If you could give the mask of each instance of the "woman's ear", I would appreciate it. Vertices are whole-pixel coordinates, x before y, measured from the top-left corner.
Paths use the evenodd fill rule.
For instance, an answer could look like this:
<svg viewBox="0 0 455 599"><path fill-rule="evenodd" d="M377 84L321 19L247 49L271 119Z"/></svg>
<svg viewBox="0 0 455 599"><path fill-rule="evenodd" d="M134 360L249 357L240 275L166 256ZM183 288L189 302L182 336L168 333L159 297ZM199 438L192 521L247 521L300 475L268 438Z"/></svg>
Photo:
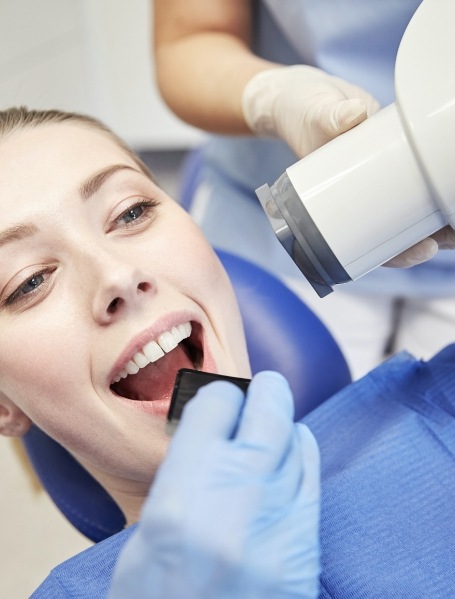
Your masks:
<svg viewBox="0 0 455 599"><path fill-rule="evenodd" d="M0 434L6 436L21 437L27 433L32 423L30 419L8 398L0 392Z"/></svg>

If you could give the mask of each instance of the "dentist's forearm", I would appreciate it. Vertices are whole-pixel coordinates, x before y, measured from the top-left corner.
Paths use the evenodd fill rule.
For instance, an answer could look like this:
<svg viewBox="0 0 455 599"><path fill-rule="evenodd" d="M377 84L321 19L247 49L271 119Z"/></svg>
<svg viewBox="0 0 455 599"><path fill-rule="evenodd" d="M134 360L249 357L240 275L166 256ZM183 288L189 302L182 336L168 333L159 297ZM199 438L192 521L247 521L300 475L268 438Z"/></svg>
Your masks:
<svg viewBox="0 0 455 599"><path fill-rule="evenodd" d="M249 48L249 3L242 0L229 0L226 6L224 0L215 0L209 3L204 2L206 12L210 13L206 18L199 13L201 4L198 0L154 0L154 40L155 44L154 55L158 85L164 101L181 119L204 130L234 134L246 134L251 133L243 117L241 105L242 92L246 84L257 72L277 66L254 55Z"/></svg>

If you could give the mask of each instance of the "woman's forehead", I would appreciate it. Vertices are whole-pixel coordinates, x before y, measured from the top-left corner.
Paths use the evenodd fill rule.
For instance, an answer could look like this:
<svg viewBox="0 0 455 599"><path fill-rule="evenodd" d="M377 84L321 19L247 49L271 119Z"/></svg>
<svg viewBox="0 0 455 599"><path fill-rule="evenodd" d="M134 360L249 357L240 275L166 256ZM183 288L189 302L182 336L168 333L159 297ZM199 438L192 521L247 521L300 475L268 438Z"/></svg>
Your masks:
<svg viewBox="0 0 455 599"><path fill-rule="evenodd" d="M104 156L116 155L129 156L127 152L107 133L84 124L74 123L52 123L37 126L29 127L13 132L0 140L0 155L3 159L0 163L0 170L4 170L2 166L3 161L11 157L10 162L14 161L23 166L30 166L28 160L38 165L46 165L50 156L58 163L63 163L67 160L72 160L76 156L81 164L97 157L102 160Z"/></svg>
<svg viewBox="0 0 455 599"><path fill-rule="evenodd" d="M37 190L61 186L76 184L91 173L101 169L107 165L120 162L138 168L130 155L106 133L84 125L66 124L49 124L31 127L15 132L0 141L0 192L26 190L27 186Z"/></svg>

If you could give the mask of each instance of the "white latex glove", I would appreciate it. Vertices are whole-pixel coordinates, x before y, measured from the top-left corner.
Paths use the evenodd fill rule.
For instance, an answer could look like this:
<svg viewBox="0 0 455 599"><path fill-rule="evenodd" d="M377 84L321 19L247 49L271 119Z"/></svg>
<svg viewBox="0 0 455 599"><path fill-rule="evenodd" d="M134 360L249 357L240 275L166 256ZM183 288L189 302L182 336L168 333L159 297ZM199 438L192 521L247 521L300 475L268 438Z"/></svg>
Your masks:
<svg viewBox="0 0 455 599"><path fill-rule="evenodd" d="M243 91L242 104L243 115L247 124L256 135L282 138L294 151L301 158L363 121L379 109L379 104L368 92L339 78L331 76L319 69L303 65L280 67L263 71L252 77Z"/></svg>
<svg viewBox="0 0 455 599"><path fill-rule="evenodd" d="M319 454L315 439L306 426L293 423L293 400L288 384L282 376L273 372L263 372L254 377L248 389L246 402L241 390L235 385L219 381L203 387L187 405L143 510L141 521L119 558L109 599L315 599L318 595L319 555L318 525L319 517Z"/></svg>

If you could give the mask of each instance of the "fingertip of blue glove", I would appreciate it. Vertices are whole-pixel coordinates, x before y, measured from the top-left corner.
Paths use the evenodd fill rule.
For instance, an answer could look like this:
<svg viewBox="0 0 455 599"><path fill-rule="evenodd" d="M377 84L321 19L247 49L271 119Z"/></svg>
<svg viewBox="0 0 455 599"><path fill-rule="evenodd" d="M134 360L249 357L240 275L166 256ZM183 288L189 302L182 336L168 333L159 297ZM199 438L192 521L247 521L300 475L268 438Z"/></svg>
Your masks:
<svg viewBox="0 0 455 599"><path fill-rule="evenodd" d="M244 393L237 385L224 381L215 381L200 388L194 397L184 408L179 429L183 428L191 436L195 430L202 434L215 437L220 436L229 438L237 423L244 401Z"/></svg>
<svg viewBox="0 0 455 599"><path fill-rule="evenodd" d="M287 379L280 373L276 371L262 371L253 377L248 390L248 397L256 394L261 397L266 397L272 399L280 408L287 406L290 416L293 417L294 411L294 405L293 394Z"/></svg>

